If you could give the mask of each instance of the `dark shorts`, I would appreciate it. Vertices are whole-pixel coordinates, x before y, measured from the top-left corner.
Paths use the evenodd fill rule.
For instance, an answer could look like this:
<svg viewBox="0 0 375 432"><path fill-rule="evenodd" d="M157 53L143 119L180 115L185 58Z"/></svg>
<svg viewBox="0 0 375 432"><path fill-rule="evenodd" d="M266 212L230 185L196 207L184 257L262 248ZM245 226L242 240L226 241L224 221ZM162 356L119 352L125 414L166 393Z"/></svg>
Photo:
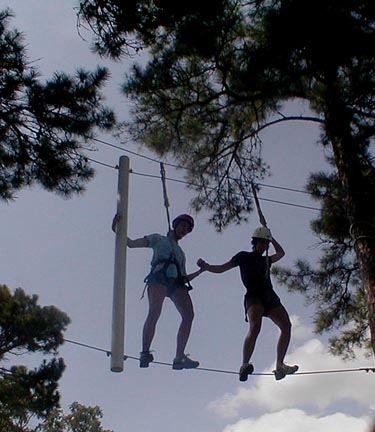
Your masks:
<svg viewBox="0 0 375 432"><path fill-rule="evenodd" d="M280 299L276 293L273 290L271 294L270 292L265 298L248 293L244 296L244 300L245 316L247 316L247 311L250 306L255 305L262 305L264 309L263 316L268 317L270 311L282 305Z"/></svg>
<svg viewBox="0 0 375 432"><path fill-rule="evenodd" d="M167 291L166 294L167 297L171 298L175 289L179 288L183 288L189 290L193 289L190 285L186 285L182 278L173 278L167 277L164 273L156 272L157 273L152 273L148 276L147 281L147 287L155 283L161 284L161 285L165 286Z"/></svg>

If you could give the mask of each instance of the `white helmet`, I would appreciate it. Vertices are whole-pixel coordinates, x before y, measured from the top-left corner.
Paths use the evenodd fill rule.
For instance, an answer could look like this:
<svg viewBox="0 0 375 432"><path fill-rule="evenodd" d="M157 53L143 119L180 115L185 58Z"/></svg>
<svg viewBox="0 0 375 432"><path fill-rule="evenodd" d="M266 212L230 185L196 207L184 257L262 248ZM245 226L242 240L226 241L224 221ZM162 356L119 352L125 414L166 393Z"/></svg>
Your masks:
<svg viewBox="0 0 375 432"><path fill-rule="evenodd" d="M252 235L252 238L256 238L263 239L270 241L272 241L272 236L271 231L266 227L262 226L255 229Z"/></svg>

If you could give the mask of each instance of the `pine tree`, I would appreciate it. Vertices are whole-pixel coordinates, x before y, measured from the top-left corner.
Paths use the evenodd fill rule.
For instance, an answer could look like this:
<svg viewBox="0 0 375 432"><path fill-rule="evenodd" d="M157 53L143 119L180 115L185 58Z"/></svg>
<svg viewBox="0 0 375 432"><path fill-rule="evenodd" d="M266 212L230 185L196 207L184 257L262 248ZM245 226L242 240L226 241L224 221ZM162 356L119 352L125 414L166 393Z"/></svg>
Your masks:
<svg viewBox="0 0 375 432"><path fill-rule="evenodd" d="M63 334L70 320L66 314L53 306L39 306L37 295L29 296L20 287L12 294L6 285L0 285L0 361L2 365L0 369L0 430L9 432L18 431L28 431L28 424L33 417L45 419L49 412L59 404L58 381L61 377L65 367L63 359L57 357L59 347L63 342ZM42 353L46 357L40 366L31 370L23 365L14 364L23 353Z"/></svg>
<svg viewBox="0 0 375 432"><path fill-rule="evenodd" d="M135 40L138 48L147 47L151 55L146 66L135 65L123 86L124 93L134 102L133 117L127 128L132 137L158 153L172 155L187 168L187 181L196 187L197 195L193 203L198 210L204 206L212 211L212 220L220 230L233 221L240 222L253 207L248 192L251 183L258 183L270 170L262 158L259 132L277 123L292 121L314 121L320 126L322 148L330 148L344 199L346 216L362 283L366 297L366 315L371 335L371 348L375 354L375 209L367 204L374 200L373 165L372 145L375 131L375 58L373 52L375 44L375 11L371 0L318 0L306 3L299 0L260 0L253 2L237 0L223 0L221 12L216 9L207 17L202 13L207 5L194 3L194 9L179 17L173 14L170 22L158 21L158 17L166 15L174 9L169 1L132 1L133 11L145 8L152 20L145 23L136 13L130 27L125 26L129 4L110 0L111 14L107 14L99 0L81 1L81 15L91 26L103 54L119 55L108 43L108 35L114 32L120 42L129 49L130 41ZM309 104L312 116L282 115L283 103L297 99Z"/></svg>
<svg viewBox="0 0 375 432"><path fill-rule="evenodd" d="M98 406L93 407L89 407L82 405L77 402L75 402L70 405L70 413L65 415L61 409L55 409L51 411L46 420L46 421L37 428L37 432L113 432L110 430L104 430L101 424L102 412Z"/></svg>
<svg viewBox="0 0 375 432"><path fill-rule="evenodd" d="M95 129L108 130L114 126L115 120L113 112L102 104L101 90L108 77L108 71L100 66L92 72L79 69L73 77L61 72L56 72L53 77L44 82L39 78L37 69L29 64L26 56L25 45L22 34L17 29L9 29L9 21L12 15L9 10L2 10L0 14L0 152L0 196L3 200L12 198L15 192L24 187L37 183L49 191L54 191L65 196L82 191L86 182L91 179L94 173L84 152L84 146L88 147Z"/></svg>
<svg viewBox="0 0 375 432"><path fill-rule="evenodd" d="M312 304L317 309L314 317L315 331L319 334L337 329L338 333L329 339L330 352L345 358L354 357L354 347L372 349L368 336L369 324L367 317L366 297L358 263L354 251L354 242L350 235L350 225L345 206L345 197L337 173L329 173L320 172L311 175L307 185L307 189L315 200L321 204L321 214L311 222L311 229L317 239L317 246L322 254L314 268L306 259L297 259L293 269L279 266L273 267L272 271L279 284L286 285L290 291L303 293L308 304Z"/></svg>

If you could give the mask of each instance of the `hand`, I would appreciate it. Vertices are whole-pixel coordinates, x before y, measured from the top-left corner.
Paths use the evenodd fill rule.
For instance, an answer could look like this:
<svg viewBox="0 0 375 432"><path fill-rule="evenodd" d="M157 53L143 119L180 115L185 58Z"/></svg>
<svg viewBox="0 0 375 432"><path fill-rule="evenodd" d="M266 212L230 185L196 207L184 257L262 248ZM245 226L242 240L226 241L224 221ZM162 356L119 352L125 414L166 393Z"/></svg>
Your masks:
<svg viewBox="0 0 375 432"><path fill-rule="evenodd" d="M117 231L118 224L121 218L121 217L117 212L113 219L112 224L112 231L116 233Z"/></svg>
<svg viewBox="0 0 375 432"><path fill-rule="evenodd" d="M207 270L207 269L209 265L209 264L202 259L200 259L202 258L198 259L197 264L202 270Z"/></svg>

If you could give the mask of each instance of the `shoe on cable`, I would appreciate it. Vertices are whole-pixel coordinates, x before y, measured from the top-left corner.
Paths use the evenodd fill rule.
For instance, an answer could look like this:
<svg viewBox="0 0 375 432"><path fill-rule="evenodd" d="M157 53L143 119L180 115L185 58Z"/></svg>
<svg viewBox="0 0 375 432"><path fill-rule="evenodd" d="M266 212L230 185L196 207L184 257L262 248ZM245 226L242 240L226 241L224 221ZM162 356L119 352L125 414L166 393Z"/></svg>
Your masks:
<svg viewBox="0 0 375 432"><path fill-rule="evenodd" d="M278 368L273 371L276 380L280 380L284 378L285 378L286 375L290 375L293 374L298 371L299 367L298 365L289 365L283 364L282 366Z"/></svg>
<svg viewBox="0 0 375 432"><path fill-rule="evenodd" d="M250 363L245 363L245 364L241 366L239 373L239 380L243 382L248 380L248 375L252 374L254 370L254 366Z"/></svg>
<svg viewBox="0 0 375 432"><path fill-rule="evenodd" d="M140 366L141 368L145 368L149 367L149 363L151 363L154 359L154 358L150 351L142 351L140 354Z"/></svg>
<svg viewBox="0 0 375 432"><path fill-rule="evenodd" d="M176 370L189 369L193 369L198 367L200 363L197 361L191 359L186 355L184 353L184 355L180 357L176 357L173 362L172 369Z"/></svg>

